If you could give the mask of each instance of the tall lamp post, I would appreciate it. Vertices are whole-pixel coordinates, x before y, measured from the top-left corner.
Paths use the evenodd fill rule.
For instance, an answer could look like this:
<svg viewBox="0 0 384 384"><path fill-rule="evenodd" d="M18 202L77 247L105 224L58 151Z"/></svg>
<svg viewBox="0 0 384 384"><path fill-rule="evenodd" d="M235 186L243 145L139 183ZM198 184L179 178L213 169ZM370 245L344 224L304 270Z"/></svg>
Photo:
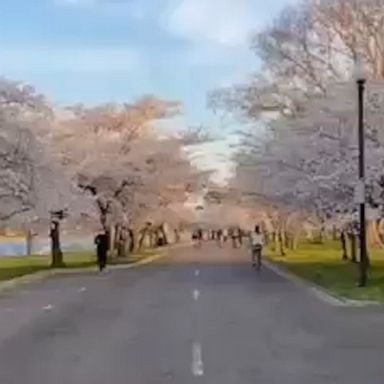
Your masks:
<svg viewBox="0 0 384 384"><path fill-rule="evenodd" d="M358 163L359 173L358 172L359 179L357 189L358 187L359 202L359 237L360 249L359 272L359 276L358 287L365 287L367 283L367 278L368 260L366 238L366 213L365 190L365 146L364 123L364 95L366 79L363 63L359 61L356 63L355 74L358 92L358 139L359 159Z"/></svg>

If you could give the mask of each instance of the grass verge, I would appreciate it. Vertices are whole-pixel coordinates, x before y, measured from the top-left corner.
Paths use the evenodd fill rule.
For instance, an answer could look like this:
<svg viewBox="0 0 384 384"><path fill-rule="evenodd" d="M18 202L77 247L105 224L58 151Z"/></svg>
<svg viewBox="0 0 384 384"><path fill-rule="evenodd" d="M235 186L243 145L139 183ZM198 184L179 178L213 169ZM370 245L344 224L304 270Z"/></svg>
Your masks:
<svg viewBox="0 0 384 384"><path fill-rule="evenodd" d="M31 255L33 256L13 257L0 257L0 281L8 280L41 271L48 270L50 269L51 257L44 255ZM68 253L64 255L64 261L66 265L65 269L70 269L85 268L95 266L96 260L94 252L83 252L78 252ZM111 265L117 265L134 263L146 257L153 256L156 252L153 250L145 250L141 252L135 252L128 258L114 258L108 262Z"/></svg>
<svg viewBox="0 0 384 384"><path fill-rule="evenodd" d="M314 244L306 243L299 245L298 249L294 251L288 251L287 256L283 257L279 256L270 249L268 255L271 260L283 266L296 275L312 282L326 289L337 296L357 300L370 300L384 302L384 250L374 249L370 249L371 266L369 272L369 277L368 286L364 288L360 288L356 285L358 274L358 265L350 262L341 260L341 251L337 242L328 242L324 244Z"/></svg>

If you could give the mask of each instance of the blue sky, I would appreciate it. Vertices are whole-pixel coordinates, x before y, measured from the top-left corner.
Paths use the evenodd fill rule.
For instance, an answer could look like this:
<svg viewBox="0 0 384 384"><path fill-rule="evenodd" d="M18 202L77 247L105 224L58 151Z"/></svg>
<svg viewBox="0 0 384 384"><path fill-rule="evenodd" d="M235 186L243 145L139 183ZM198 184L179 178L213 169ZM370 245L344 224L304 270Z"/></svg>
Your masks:
<svg viewBox="0 0 384 384"><path fill-rule="evenodd" d="M57 103L120 101L130 100L145 93L154 93L160 96L179 99L185 103L188 121L197 125L209 118L205 107L207 90L236 81L257 68L257 60L249 50L247 41L250 33L261 28L284 5L294 0L269 0L266 7L265 1L251 0L1 0L0 47L0 74L32 83Z"/></svg>
<svg viewBox="0 0 384 384"><path fill-rule="evenodd" d="M258 68L258 61L248 48L249 35L253 32L259 30L285 5L295 0L174 0L0 0L1 21L0 26L0 75L30 83L59 105L80 102L90 103L129 101L144 94L152 93L162 97L180 100L185 104L184 124L198 125L203 124L218 125L218 121L206 108L206 95L208 90L235 82Z"/></svg>

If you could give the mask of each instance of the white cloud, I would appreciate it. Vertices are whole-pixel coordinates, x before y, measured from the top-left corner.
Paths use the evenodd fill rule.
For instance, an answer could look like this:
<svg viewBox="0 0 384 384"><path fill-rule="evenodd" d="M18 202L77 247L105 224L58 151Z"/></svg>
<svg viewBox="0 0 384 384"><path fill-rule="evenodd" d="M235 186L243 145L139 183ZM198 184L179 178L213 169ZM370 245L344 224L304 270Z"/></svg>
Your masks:
<svg viewBox="0 0 384 384"><path fill-rule="evenodd" d="M255 11L251 0L179 0L176 3L171 1L171 5L163 17L162 23L169 32L193 42L208 41L218 44L233 46L242 45L246 44L250 34L255 28Z"/></svg>
<svg viewBox="0 0 384 384"><path fill-rule="evenodd" d="M125 72L135 70L142 67L142 61L138 52L133 49L122 47L46 47L8 47L0 46L0 51L5 52L0 61L0 73L23 71L34 72L81 72L94 73L117 72Z"/></svg>

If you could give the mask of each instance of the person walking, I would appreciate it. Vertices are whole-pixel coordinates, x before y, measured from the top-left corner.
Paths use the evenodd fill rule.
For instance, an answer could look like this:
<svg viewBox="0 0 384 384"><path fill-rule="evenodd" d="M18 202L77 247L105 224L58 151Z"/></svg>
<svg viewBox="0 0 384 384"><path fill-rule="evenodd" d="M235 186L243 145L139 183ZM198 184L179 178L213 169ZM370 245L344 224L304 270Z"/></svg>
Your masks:
<svg viewBox="0 0 384 384"><path fill-rule="evenodd" d="M198 247L201 247L202 243L202 242L204 239L204 234L202 229L200 227L197 232L198 234Z"/></svg>
<svg viewBox="0 0 384 384"><path fill-rule="evenodd" d="M216 242L219 247L222 247L222 240L223 232L221 228L220 227L217 231L216 236Z"/></svg>
<svg viewBox="0 0 384 384"><path fill-rule="evenodd" d="M194 246L196 246L197 240L198 238L197 229L194 229L192 233L192 241Z"/></svg>
<svg viewBox="0 0 384 384"><path fill-rule="evenodd" d="M241 248L243 244L243 240L244 232L242 228L239 228L239 244Z"/></svg>
<svg viewBox="0 0 384 384"><path fill-rule="evenodd" d="M201 228L197 228L193 233L192 238L194 242L194 247L196 248L200 248L202 244L203 236L203 232Z"/></svg>
<svg viewBox="0 0 384 384"><path fill-rule="evenodd" d="M225 244L228 238L228 229L226 228L225 227L222 234L223 236L223 241Z"/></svg>
<svg viewBox="0 0 384 384"><path fill-rule="evenodd" d="M233 235L233 228L231 225L228 229L228 241L232 243L232 246L234 249L235 245Z"/></svg>
<svg viewBox="0 0 384 384"><path fill-rule="evenodd" d="M105 269L107 261L107 254L109 246L109 240L108 236L106 232L101 232L96 236L94 241L96 245L97 261L97 262L99 269L100 273L101 272Z"/></svg>
<svg viewBox="0 0 384 384"><path fill-rule="evenodd" d="M262 258L262 251L264 243L263 235L262 234L259 226L257 225L256 225L254 230L250 235L250 241L252 256L252 266L257 268L257 270L261 270Z"/></svg>
<svg viewBox="0 0 384 384"><path fill-rule="evenodd" d="M233 248L238 248L238 247L240 244L240 233L239 226L238 228L237 226L232 229L232 244Z"/></svg>

